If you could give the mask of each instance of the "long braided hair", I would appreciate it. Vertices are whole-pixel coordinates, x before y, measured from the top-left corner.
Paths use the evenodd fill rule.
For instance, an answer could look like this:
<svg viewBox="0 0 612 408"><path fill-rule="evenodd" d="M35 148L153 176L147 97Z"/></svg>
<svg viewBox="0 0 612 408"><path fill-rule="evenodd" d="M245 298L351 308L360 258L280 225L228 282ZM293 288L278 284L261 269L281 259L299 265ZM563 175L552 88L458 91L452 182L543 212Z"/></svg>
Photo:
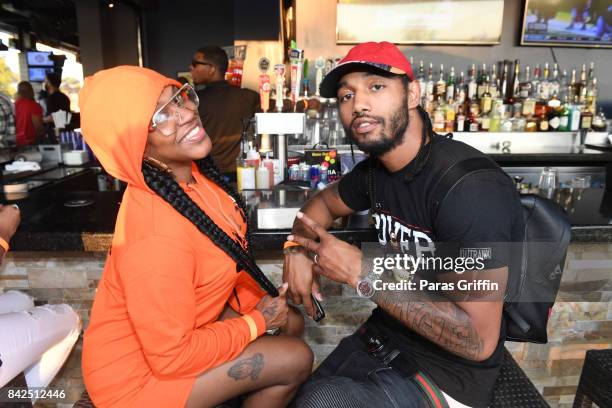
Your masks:
<svg viewBox="0 0 612 408"><path fill-rule="evenodd" d="M142 170L147 186L188 220L236 262L237 272L244 269L270 296L277 297L279 293L272 283L263 273L254 260L247 208L242 196L237 193L235 189L225 181L210 156L196 161L196 165L202 174L225 190L236 202L242 211L242 216L247 226L246 238L247 244L246 249L224 232L185 192L168 171L144 161L142 166Z"/></svg>

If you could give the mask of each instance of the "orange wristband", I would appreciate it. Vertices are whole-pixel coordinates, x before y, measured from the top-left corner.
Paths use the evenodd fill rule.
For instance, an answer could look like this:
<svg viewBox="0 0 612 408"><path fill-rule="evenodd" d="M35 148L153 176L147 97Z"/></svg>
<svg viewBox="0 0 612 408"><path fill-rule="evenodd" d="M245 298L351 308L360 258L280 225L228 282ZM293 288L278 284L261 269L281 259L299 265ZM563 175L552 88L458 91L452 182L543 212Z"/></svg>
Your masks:
<svg viewBox="0 0 612 408"><path fill-rule="evenodd" d="M9 250L9 246L8 242L1 237L0 238L0 245L4 250L6 254Z"/></svg>
<svg viewBox="0 0 612 408"><path fill-rule="evenodd" d="M241 318L244 319L249 327L250 333L250 341L257 339L258 335L257 325L256 324L253 318L249 315L242 315Z"/></svg>
<svg viewBox="0 0 612 408"><path fill-rule="evenodd" d="M285 241L284 246L283 244L283 249L285 249L296 246L300 246L301 244L291 241Z"/></svg>

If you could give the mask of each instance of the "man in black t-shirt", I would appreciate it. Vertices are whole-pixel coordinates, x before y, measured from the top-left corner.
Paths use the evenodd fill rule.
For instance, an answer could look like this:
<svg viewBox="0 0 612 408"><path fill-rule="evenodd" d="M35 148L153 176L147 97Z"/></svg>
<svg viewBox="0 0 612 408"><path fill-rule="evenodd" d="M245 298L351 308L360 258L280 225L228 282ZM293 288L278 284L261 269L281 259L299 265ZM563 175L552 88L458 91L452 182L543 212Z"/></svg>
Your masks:
<svg viewBox="0 0 612 408"><path fill-rule="evenodd" d="M345 58L325 77L320 89L321 96L337 97L341 121L348 135L370 158L360 163L348 174L309 200L298 215L288 240L298 244L285 250L284 281L289 282L289 297L297 304L303 303L308 314L314 315L312 296L321 300L316 275L322 275L355 288L360 296L369 297L378 306L361 329L341 342L300 391L295 403L299 407L334 407L341 400L346 407L424 407L429 406L486 407L491 401L493 387L502 362L505 327L502 316L503 297L508 276L515 262L506 251L490 248L501 243L520 242L523 222L519 197L511 180L500 171L484 171L471 174L460 181L433 212L431 201L436 184L454 163L484 154L466 145L433 133L429 118L419 105L420 93L418 81L414 81L411 66L399 49L389 42L361 44L351 49ZM468 300L479 296L476 289L467 291L466 298L457 298L455 293L441 301L440 294L427 290L380 290L381 285L397 283L399 278L386 268L380 275L373 274L372 260L359 249L335 238L326 231L334 219L370 208L381 246L401 251L410 247L433 253L439 242L455 243L461 253L479 253L484 267L478 274L499 285L486 293L490 296L477 302ZM430 282L444 284L457 284L456 278L469 276L456 268L449 273L438 273ZM377 352L380 343L391 352ZM419 277L418 284L426 278Z"/></svg>

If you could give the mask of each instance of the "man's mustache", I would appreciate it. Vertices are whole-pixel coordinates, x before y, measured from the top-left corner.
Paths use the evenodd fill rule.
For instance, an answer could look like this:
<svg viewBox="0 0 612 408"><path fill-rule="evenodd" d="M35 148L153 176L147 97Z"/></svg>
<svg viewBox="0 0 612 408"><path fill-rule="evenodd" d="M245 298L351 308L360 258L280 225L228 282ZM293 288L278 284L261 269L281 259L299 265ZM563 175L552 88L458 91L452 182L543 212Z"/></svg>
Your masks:
<svg viewBox="0 0 612 408"><path fill-rule="evenodd" d="M385 122L384 118L382 117L377 116L369 115L364 112L360 112L356 114L355 114L349 125L349 128L353 129L352 128L354 124L355 120L362 118L367 118L372 119L378 122L384 126Z"/></svg>

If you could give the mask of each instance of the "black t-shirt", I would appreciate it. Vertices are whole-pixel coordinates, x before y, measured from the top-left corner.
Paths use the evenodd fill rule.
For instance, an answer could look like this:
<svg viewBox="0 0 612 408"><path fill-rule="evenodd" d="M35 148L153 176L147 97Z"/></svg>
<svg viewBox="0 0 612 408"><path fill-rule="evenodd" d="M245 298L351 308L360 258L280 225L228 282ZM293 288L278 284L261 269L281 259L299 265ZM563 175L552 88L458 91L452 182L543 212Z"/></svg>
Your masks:
<svg viewBox="0 0 612 408"><path fill-rule="evenodd" d="M411 242L424 247L435 242L482 243L522 242L523 221L520 200L512 181L499 171L486 171L468 175L453 189L440 205L437 216L434 221L429 199L437 182L451 164L465 159L483 156L481 152L463 143L435 135L430 143L430 155L421 171L407 182L406 175L413 171L416 165L414 160L401 170L390 174L375 158L371 164L366 160L361 162L348 174L341 179L339 186L340 197L352 210L361 211L371 208L368 177L371 165L375 181L375 199L373 215L380 245L384 245L392 238L400 242ZM399 322L379 307L372 314L369 321L395 340L400 348L410 354L422 370L426 372L443 391L458 401L473 407L485 407L490 403L493 387L502 363L506 324L502 321L500 337L496 350L487 360L480 362L471 361L458 356L429 341ZM490 267L505 265L509 266L509 275L518 272L509 258L488 260Z"/></svg>
<svg viewBox="0 0 612 408"><path fill-rule="evenodd" d="M60 110L67 111L65 112L70 112L70 101L68 97L63 93L59 91L57 91L52 94L48 95L46 99L47 105L47 109L46 114L49 115Z"/></svg>

